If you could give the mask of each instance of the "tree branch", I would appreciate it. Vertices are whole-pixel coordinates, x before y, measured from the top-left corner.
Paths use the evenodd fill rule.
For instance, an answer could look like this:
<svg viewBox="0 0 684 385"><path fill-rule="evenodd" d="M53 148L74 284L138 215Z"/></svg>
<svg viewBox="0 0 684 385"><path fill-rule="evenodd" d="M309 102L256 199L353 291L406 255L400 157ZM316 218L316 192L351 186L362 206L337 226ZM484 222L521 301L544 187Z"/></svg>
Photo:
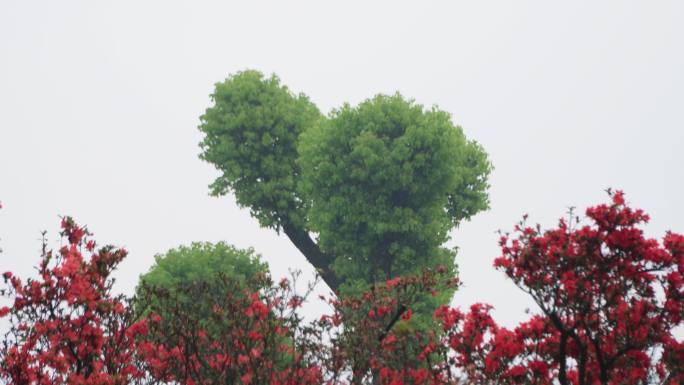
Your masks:
<svg viewBox="0 0 684 385"><path fill-rule="evenodd" d="M399 309L398 307L397 312L392 319L385 329L380 335L378 339L380 343L386 336L401 316L407 309L403 304L400 304Z"/></svg>
<svg viewBox="0 0 684 385"><path fill-rule="evenodd" d="M336 292L343 282L330 268L330 264L334 261L334 257L321 251L319 247L311 238L307 231L288 222L282 225L283 231L297 248L314 267L319 273L324 282L329 286L332 291Z"/></svg>

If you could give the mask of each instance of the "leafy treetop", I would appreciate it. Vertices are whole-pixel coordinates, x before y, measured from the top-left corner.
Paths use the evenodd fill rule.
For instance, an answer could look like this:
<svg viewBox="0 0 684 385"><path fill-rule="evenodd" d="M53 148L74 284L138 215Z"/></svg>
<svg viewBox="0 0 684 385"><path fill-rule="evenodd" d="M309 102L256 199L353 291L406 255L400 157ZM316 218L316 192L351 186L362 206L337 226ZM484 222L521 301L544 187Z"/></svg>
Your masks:
<svg viewBox="0 0 684 385"><path fill-rule="evenodd" d="M454 125L449 114L436 108L429 110L397 94L392 96L379 95L354 107L347 105L333 112L328 120L306 131L301 137L299 163L302 169L303 190L310 203L309 218L311 227L318 232L321 246L327 252L352 257L337 260L334 266L336 272L346 278L355 278L372 282L419 270L424 266L453 265L453 252L441 249L452 228L488 206L486 179L491 168L485 153L477 143L466 140L460 127Z"/></svg>
<svg viewBox="0 0 684 385"><path fill-rule="evenodd" d="M282 230L320 273L331 289L338 290L346 279L366 283L374 281L376 275L389 277L440 262L452 267L454 252L440 247L448 238L448 231L461 222L487 207L487 179L492 167L480 145L465 139L461 129L452 123L449 114L435 108L428 110L400 96L378 96L355 107L345 106L326 117L302 94L294 94L274 76L267 77L256 71L242 71L217 84L212 97L214 103L201 118L200 130L205 134L200 157L214 165L221 173L211 186L212 195L221 195L233 192L239 205L247 207L262 226ZM311 236L317 234L319 243Z"/></svg>
<svg viewBox="0 0 684 385"><path fill-rule="evenodd" d="M260 260L260 256L252 249L239 249L224 242L212 243L193 242L190 246L181 246L177 248L155 256L155 263L149 271L141 276L140 282L156 287L169 288L194 282L205 281L219 274L223 274L237 281L246 282L258 274L268 272L268 265Z"/></svg>
<svg viewBox="0 0 684 385"><path fill-rule="evenodd" d="M202 151L200 157L214 165L222 174L211 185L211 195L218 196L233 192L239 205L250 208L252 214L262 226L278 229L289 223L301 226L305 224L306 210L305 202L300 198L298 186L300 172L295 162L297 155L296 149L299 136L306 128L315 124L322 117L317 108L305 95L293 95L274 75L267 79L258 71L243 71L216 85L212 98L214 103L201 118L200 130L206 135L200 144Z"/></svg>
<svg viewBox="0 0 684 385"><path fill-rule="evenodd" d="M147 273L141 275L136 291L138 299L136 304L138 310L146 312L152 311L162 315L169 310L162 305L167 301L161 298L165 295L173 295L179 304L187 308L196 308L197 299L187 294L189 287L199 282L209 282L224 277L245 288L255 282L260 282L257 277L268 273L268 265L260 260L260 256L251 249L239 249L224 242L220 242L215 244L195 242L188 246L182 246L168 251L155 257L155 263ZM207 317L210 312L209 308L202 310L202 316ZM249 286L253 291L262 288ZM148 297L146 301L141 301L141 297Z"/></svg>

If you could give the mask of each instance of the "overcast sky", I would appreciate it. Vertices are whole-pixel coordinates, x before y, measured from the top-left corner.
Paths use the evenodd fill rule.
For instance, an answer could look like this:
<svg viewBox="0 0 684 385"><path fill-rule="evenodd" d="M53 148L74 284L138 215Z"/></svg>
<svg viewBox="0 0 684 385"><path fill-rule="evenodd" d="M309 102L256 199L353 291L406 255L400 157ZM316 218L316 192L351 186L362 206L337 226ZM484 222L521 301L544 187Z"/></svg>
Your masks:
<svg viewBox="0 0 684 385"><path fill-rule="evenodd" d="M59 215L71 215L94 232L99 242L125 246L131 253L117 273L119 291L130 293L139 275L151 267L154 254L191 241L227 241L241 247L252 246L266 258L276 279L286 273L288 267L303 269L310 278L312 269L287 239L259 226L246 210L237 208L232 197L209 198L207 186L218 173L198 158L198 118L209 105L213 84L244 68L276 73L293 91L306 93L325 112L345 102L355 104L378 93L400 92L427 106L436 105L451 113L468 137L482 143L496 168L491 177L491 208L454 231L452 244L460 247L458 261L464 285L453 301L461 306L480 301L494 304L496 319L509 326L525 318L524 309L534 305L490 265L498 253L496 229L510 230L524 212L548 228L572 206L583 208L606 200L605 187L625 189L628 201L652 214L646 233L660 238L667 229L684 233L684 2L680 1L441 1L241 1L80 1L0 0L0 199L5 207L0 212L0 271L10 270L25 276L38 261L40 230L47 230L53 247L58 246Z"/></svg>

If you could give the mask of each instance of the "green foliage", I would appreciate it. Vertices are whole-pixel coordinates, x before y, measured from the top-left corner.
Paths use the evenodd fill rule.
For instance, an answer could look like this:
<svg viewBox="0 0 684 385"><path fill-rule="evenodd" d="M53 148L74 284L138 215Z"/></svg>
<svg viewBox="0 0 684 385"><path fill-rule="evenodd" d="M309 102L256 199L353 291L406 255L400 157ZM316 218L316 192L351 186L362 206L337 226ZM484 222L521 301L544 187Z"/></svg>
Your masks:
<svg viewBox="0 0 684 385"><path fill-rule="evenodd" d="M210 335L220 339L213 307L238 300L247 301L246 293L270 288L273 284L269 274L268 266L253 249L240 249L224 242L212 244L195 242L188 246L181 246L154 257L155 263L149 272L140 277L135 304L136 311L144 313L154 312L161 315L162 324L159 330L168 331L168 336L159 335L154 338L175 340L177 330L182 330L187 319L179 318L178 314L186 314L205 328ZM279 336L280 343L292 344L291 338ZM286 364L290 360L284 353L281 358Z"/></svg>
<svg viewBox="0 0 684 385"><path fill-rule="evenodd" d="M266 77L257 71L243 71L217 84L212 96L214 103L201 118L200 130L206 135L201 143L201 158L213 164L221 174L211 186L212 195L235 194L238 204L248 208L261 225L283 231L319 272L331 289L351 294L367 290L370 284L400 275L415 273L426 267L443 265L455 275L455 250L443 247L452 229L479 212L488 208L487 180L492 168L485 152L478 143L466 139L461 128L453 124L449 113L436 108L426 109L398 94L390 96L379 95L354 107L346 105L324 117L305 95L291 93L276 76ZM436 296L424 300L425 310L417 310L418 316L430 314L436 303L447 303L454 291L446 290Z"/></svg>
<svg viewBox="0 0 684 385"><path fill-rule="evenodd" d="M245 285L249 282L255 282L254 277L260 274L268 273L268 267L252 249L241 250L223 242L215 243L193 243L189 246L182 246L170 250L163 254L155 256L155 263L150 271L140 277L139 285L136 291L140 293L143 285L168 291L179 297L180 302L192 303L195 299L186 297L183 288L198 282L210 282L221 276ZM150 304L155 312L162 312L165 310L158 308L153 300Z"/></svg>
<svg viewBox="0 0 684 385"><path fill-rule="evenodd" d="M215 165L222 174L210 185L213 196L223 195L230 191L234 192L239 205L250 208L252 215L257 218L262 226L278 229L286 222L304 225L306 208L304 201L299 197L298 187L299 169L296 163L298 137L306 128L315 125L322 115L305 95L293 95L279 80L275 75L267 78L257 71L243 71L216 85L212 98L214 103L201 118L200 130L206 135L200 145L202 151L201 158Z"/></svg>
<svg viewBox="0 0 684 385"><path fill-rule="evenodd" d="M435 108L427 110L397 94L393 96L377 96L354 107L347 105L331 114L328 120L308 130L301 136L299 164L302 169L303 191L310 203L309 218L311 228L318 232L321 247L340 256L335 262L334 271L348 279L372 281L415 272L426 266L453 266L454 252L440 248L449 238L448 232L461 221L488 207L486 179L491 167L484 152L477 143L466 140L461 129L452 123L449 114Z"/></svg>

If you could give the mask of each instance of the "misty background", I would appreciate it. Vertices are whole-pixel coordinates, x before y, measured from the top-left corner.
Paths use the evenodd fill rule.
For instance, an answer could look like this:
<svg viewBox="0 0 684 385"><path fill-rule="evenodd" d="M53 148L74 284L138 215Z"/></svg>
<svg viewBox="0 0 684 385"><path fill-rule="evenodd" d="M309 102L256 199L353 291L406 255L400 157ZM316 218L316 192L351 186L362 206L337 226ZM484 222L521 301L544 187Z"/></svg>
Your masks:
<svg viewBox="0 0 684 385"><path fill-rule="evenodd" d="M482 144L494 165L490 188L491 209L454 230L451 245L460 247L457 259L464 286L455 294L453 304L492 303L496 320L509 327L526 318L525 310L536 306L491 264L499 254L497 229L510 230L523 214L549 228L573 205L579 209L608 200L604 188L624 189L628 202L652 215L646 234L660 238L668 230L684 233L684 1L414 1L214 1L52 1L0 0L0 202L0 272L10 270L23 277L32 274L39 257L41 230L47 230L49 247L59 247L59 215L70 215L93 231L98 242L126 247L130 253L117 272L117 291L131 294L139 276L152 266L154 254L194 241L226 241L242 248L253 246L269 264L275 279L286 275L288 268L302 269L307 280L313 278L313 270L288 239L258 225L246 209L237 208L233 197L209 198L207 185L218 175L212 166L199 160L199 117L209 105L213 84L236 72L248 68L277 74L292 91L306 93L325 113L347 102L355 104L378 93L400 92L427 107L434 105L451 113L468 137ZM304 308L313 315L326 309L318 303Z"/></svg>

